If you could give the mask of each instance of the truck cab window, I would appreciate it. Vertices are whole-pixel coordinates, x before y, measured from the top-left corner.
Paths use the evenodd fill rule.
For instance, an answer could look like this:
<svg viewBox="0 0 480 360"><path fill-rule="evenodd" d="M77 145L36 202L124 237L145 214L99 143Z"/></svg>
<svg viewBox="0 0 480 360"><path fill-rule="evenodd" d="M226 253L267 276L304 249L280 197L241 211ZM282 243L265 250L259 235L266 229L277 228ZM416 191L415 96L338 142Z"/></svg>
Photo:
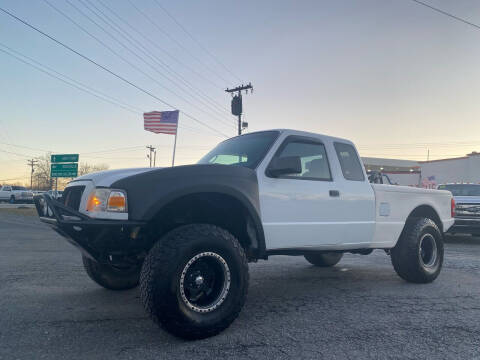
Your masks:
<svg viewBox="0 0 480 360"><path fill-rule="evenodd" d="M364 175L361 164L354 148L352 145L344 143L335 142L334 145L340 164L343 175L346 180L359 181L365 181Z"/></svg>
<svg viewBox="0 0 480 360"><path fill-rule="evenodd" d="M289 174L282 177L304 179L329 181L332 180L325 148L323 144L319 143L299 141L289 141L277 156L282 157L298 156L300 158L302 167L302 172L298 174Z"/></svg>

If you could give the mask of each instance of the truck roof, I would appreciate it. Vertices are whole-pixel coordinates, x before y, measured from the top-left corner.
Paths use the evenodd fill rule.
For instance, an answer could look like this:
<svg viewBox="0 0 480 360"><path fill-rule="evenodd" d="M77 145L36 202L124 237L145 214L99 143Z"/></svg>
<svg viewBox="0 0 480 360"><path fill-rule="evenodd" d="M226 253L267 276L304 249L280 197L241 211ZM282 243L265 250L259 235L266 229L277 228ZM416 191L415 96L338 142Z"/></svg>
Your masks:
<svg viewBox="0 0 480 360"><path fill-rule="evenodd" d="M281 133L287 133L291 135L310 136L320 136L324 138L326 138L332 141L339 141L348 143L353 144L353 142L347 139L343 138L335 137L323 134L311 132L282 128L278 128L276 129L269 129L252 132L240 135L241 136L269 131L278 131Z"/></svg>

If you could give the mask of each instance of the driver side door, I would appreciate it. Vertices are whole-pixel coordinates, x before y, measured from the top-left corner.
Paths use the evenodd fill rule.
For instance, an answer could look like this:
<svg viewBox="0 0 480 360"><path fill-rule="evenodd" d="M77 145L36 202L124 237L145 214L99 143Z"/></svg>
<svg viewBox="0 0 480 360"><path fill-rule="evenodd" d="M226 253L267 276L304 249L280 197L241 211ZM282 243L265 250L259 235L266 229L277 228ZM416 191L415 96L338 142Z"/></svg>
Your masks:
<svg viewBox="0 0 480 360"><path fill-rule="evenodd" d="M301 162L301 173L283 175L276 177L269 176L267 167L265 173L259 174L260 205L267 249L278 249L312 247L337 244L344 240L343 208L339 189L333 180L330 161L333 155L321 139L309 137L293 135L286 138L275 153L270 163L276 158L287 157L299 157Z"/></svg>

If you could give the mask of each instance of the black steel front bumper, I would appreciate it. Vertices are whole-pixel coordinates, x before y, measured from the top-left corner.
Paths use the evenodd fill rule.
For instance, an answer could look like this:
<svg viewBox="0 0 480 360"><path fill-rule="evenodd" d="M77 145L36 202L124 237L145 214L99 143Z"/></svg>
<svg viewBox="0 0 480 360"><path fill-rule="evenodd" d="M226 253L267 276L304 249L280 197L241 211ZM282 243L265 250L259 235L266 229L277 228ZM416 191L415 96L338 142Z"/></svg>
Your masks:
<svg viewBox="0 0 480 360"><path fill-rule="evenodd" d="M132 232L138 232L145 224L145 222L116 220L104 220L94 219L73 209L66 206L62 203L52 198L47 194L41 194L34 197L35 206L41 221L51 226L54 230L79 249L87 256L101 263L108 262L107 257L111 250L122 245L122 241L131 237Z"/></svg>
<svg viewBox="0 0 480 360"><path fill-rule="evenodd" d="M480 235L480 219L455 218L455 222L453 226L448 230L448 233L462 233L476 235Z"/></svg>

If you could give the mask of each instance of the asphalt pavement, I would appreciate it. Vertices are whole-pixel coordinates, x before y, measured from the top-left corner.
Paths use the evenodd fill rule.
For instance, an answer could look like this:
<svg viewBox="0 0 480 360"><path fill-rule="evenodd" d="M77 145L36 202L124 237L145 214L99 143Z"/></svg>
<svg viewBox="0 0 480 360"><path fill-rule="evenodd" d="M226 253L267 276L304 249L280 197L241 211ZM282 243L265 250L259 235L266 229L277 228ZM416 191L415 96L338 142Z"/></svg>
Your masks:
<svg viewBox="0 0 480 360"><path fill-rule="evenodd" d="M34 217L0 213L0 359L265 359L480 359L480 240L467 237L454 237L446 245L446 256L443 271L434 283L425 285L408 284L396 275L386 254L378 250L368 256L347 254L335 268L327 269L312 267L301 257L279 256L250 265L250 285L247 303L239 317L228 329L216 337L190 342L175 338L160 329L147 318L140 302L138 289L121 292L108 291L93 283L84 272L79 252Z"/></svg>

